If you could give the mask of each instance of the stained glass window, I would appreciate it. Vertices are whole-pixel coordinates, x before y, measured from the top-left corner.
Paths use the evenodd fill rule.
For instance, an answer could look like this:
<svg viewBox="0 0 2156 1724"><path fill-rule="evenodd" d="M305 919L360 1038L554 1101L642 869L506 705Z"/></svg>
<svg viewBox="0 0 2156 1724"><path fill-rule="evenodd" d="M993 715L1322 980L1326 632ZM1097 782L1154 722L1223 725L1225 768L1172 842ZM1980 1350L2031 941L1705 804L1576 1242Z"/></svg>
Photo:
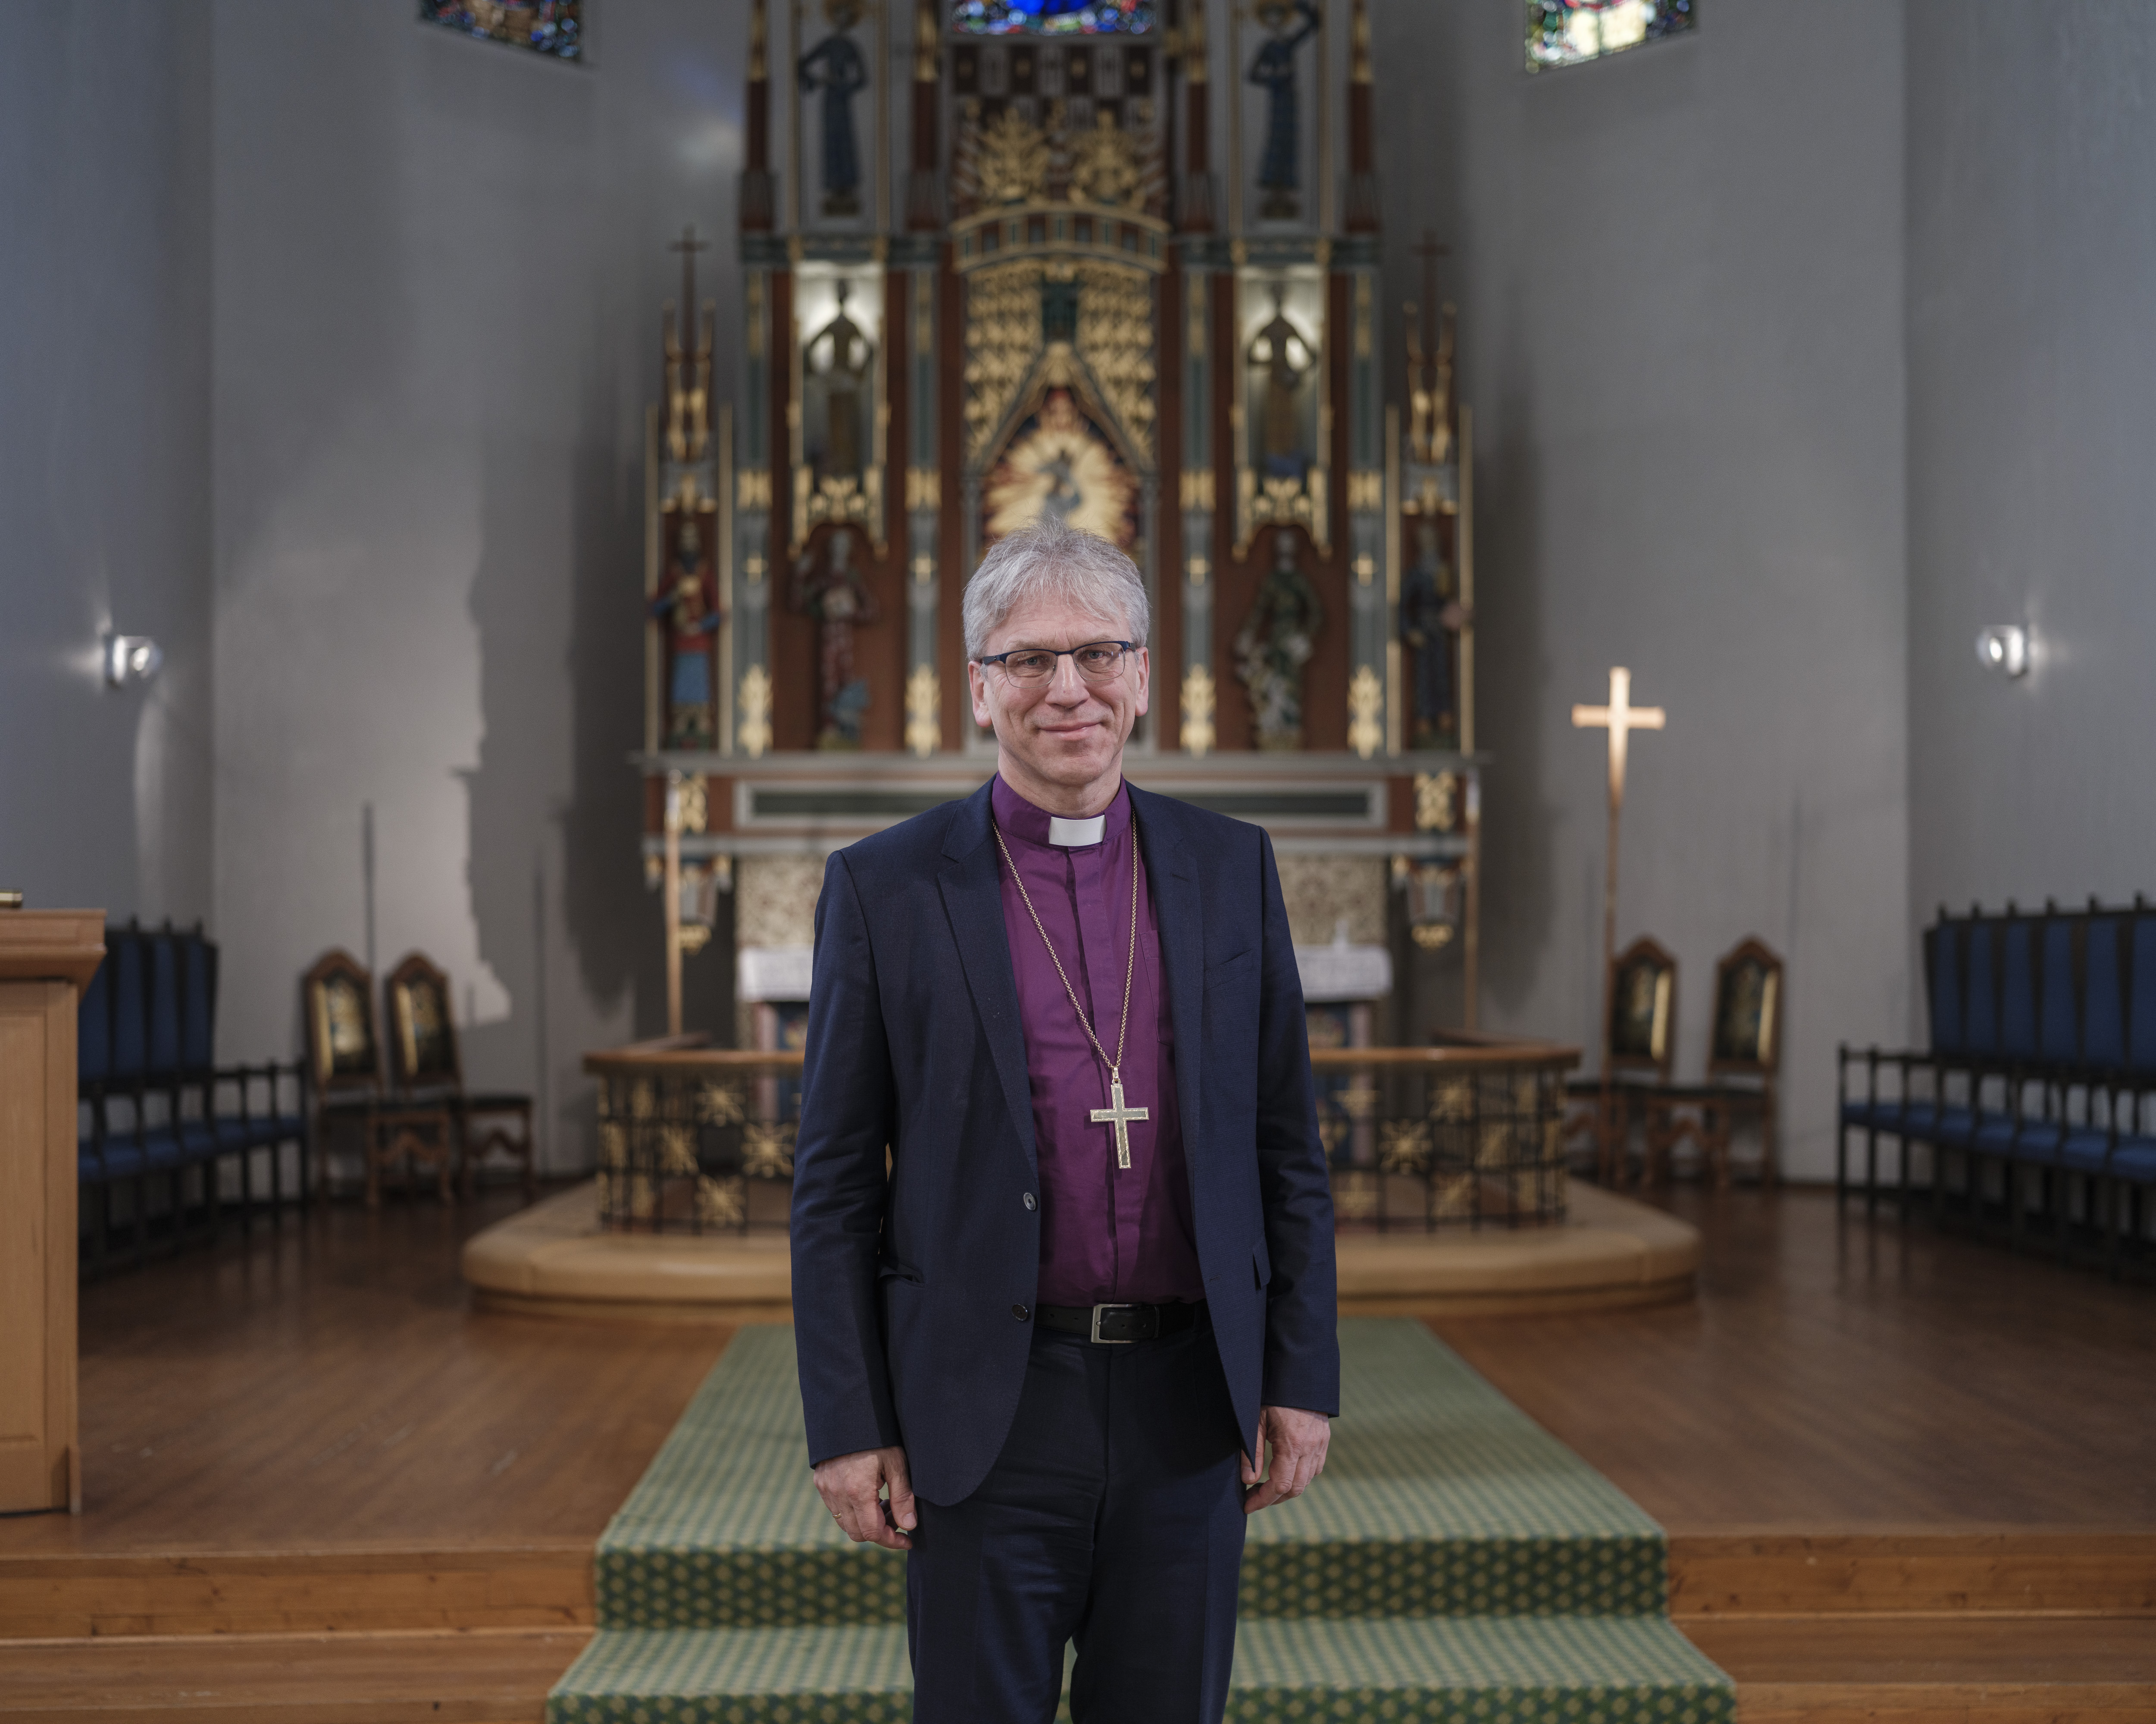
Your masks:
<svg viewBox="0 0 2156 1724"><path fill-rule="evenodd" d="M522 46L562 59L580 59L582 0L418 0L419 18L471 36Z"/></svg>
<svg viewBox="0 0 2156 1724"><path fill-rule="evenodd" d="M1157 0L955 0L949 12L953 29L972 34L1089 35L1146 33L1154 27L1158 15Z"/></svg>
<svg viewBox="0 0 2156 1724"><path fill-rule="evenodd" d="M1696 25L1696 0L1524 0L1526 26L1526 64L1530 71L1578 64L1691 30Z"/></svg>

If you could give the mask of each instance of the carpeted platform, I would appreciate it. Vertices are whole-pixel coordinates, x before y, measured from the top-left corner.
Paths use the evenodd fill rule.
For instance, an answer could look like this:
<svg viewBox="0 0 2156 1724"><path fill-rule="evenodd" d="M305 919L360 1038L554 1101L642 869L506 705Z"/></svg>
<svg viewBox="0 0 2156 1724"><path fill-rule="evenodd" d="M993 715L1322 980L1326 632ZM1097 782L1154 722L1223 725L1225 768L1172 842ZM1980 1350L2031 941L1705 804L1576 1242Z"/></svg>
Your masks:
<svg viewBox="0 0 2156 1724"><path fill-rule="evenodd" d="M1325 1475L1309 1496L1256 1517L1245 1556L1231 1719L1245 1724L1289 1721L1686 1721L1712 1724L1733 1717L1733 1690L1668 1624L1663 1534L1634 1504L1501 1397L1414 1320L1352 1318L1342 1321L1343 1403ZM789 1330L767 1328L739 1334L598 1546L598 1634L549 1697L552 1724L882 1723L909 1716L901 1556L844 1541L808 1480Z"/></svg>

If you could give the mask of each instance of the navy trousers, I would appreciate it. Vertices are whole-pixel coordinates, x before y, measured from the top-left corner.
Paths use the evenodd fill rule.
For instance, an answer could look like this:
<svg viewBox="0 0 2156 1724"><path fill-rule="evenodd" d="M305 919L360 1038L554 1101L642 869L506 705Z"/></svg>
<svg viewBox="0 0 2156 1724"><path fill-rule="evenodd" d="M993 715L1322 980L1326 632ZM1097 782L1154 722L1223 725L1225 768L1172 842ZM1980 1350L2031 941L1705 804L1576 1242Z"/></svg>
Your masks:
<svg viewBox="0 0 2156 1724"><path fill-rule="evenodd" d="M1036 1329L1019 1405L1005 1447L978 1491L954 1506L922 1503L907 1562L907 1625L916 1687L914 1724L1051 1724L1061 1691L1066 1644L1075 1643L1070 1703L1075 1724L1218 1724L1225 1707L1234 1646L1238 1577L1245 1535L1236 1421L1209 1326L1121 1346Z"/></svg>

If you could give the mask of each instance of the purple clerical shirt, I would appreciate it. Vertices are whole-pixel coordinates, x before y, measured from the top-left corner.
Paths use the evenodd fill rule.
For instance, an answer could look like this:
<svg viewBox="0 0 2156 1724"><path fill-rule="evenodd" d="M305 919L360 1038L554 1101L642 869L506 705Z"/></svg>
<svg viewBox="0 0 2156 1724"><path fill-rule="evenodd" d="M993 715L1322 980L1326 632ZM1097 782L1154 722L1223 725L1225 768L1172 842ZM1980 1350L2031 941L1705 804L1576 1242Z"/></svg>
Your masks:
<svg viewBox="0 0 2156 1724"><path fill-rule="evenodd" d="M1117 1168L1113 1127L1091 1121L1091 1111L1110 1105L1108 1068L1087 1037L1027 906L999 853L998 873L1027 1055L1040 1186L1041 1251L1037 1298L1048 1304L1199 1302L1205 1296L1194 1243L1189 1188L1174 1091L1173 1036L1162 971L1158 926L1142 866L1137 868L1137 970L1130 989L1129 1028L1121 1070L1126 1106L1147 1108L1150 1119L1127 1125L1132 1166ZM1109 1058L1115 1057L1132 925L1135 834L1127 788L1117 790L1098 842L1065 847L1050 842L1050 817L997 778L991 790L993 816L1040 919Z"/></svg>

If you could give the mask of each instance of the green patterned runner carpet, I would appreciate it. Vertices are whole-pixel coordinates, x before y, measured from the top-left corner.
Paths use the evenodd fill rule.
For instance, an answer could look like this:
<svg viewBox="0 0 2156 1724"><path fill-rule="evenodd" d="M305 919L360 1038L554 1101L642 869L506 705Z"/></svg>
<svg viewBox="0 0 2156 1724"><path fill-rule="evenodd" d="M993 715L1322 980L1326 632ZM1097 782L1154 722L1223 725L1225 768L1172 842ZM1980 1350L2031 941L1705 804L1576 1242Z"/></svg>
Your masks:
<svg viewBox="0 0 2156 1724"><path fill-rule="evenodd" d="M1235 1724L1363 1720L1435 1724L1653 1720L1712 1724L1734 1718L1733 1689L1668 1623L1664 1535L1634 1503L1522 1414L1414 1320L1351 1319L1342 1321L1342 1404L1325 1473L1308 1496L1255 1517L1245 1552L1230 1720ZM911 1706L903 1625L903 1557L846 1541L816 1497L808 1475L790 1329L759 1327L737 1335L598 1546L598 1634L549 1696L549 1724L904 1724Z"/></svg>

